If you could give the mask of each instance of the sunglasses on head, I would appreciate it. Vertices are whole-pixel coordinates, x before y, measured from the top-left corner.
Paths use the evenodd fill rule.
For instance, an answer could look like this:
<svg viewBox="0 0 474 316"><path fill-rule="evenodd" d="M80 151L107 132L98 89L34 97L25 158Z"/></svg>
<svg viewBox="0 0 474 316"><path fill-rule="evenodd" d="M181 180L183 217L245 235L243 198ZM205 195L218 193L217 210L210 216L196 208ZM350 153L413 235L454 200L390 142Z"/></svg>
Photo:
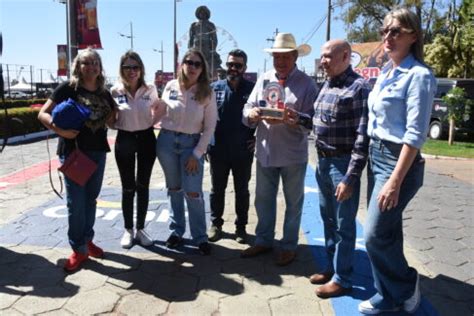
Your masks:
<svg viewBox="0 0 474 316"><path fill-rule="evenodd" d="M192 66L196 68L200 68L202 66L202 62L198 61L186 60L185 59L183 63L189 66Z"/></svg>
<svg viewBox="0 0 474 316"><path fill-rule="evenodd" d="M244 65L240 63L228 62L226 64L227 68L229 68L229 69L233 67L238 70L242 69L244 66Z"/></svg>
<svg viewBox="0 0 474 316"><path fill-rule="evenodd" d="M136 65L122 65L122 69L124 70L128 70L128 71L132 70L137 71L141 69L140 66Z"/></svg>
<svg viewBox="0 0 474 316"><path fill-rule="evenodd" d="M411 30L407 30L400 27L390 27L392 28L386 27L384 28L382 27L379 32L382 37L384 37L388 35L394 38L396 38L400 36L401 34L405 33L409 34L414 32Z"/></svg>
<svg viewBox="0 0 474 316"><path fill-rule="evenodd" d="M100 63L96 60L92 61L84 61L80 62L81 65L88 66L92 65L93 66L98 66L99 64Z"/></svg>

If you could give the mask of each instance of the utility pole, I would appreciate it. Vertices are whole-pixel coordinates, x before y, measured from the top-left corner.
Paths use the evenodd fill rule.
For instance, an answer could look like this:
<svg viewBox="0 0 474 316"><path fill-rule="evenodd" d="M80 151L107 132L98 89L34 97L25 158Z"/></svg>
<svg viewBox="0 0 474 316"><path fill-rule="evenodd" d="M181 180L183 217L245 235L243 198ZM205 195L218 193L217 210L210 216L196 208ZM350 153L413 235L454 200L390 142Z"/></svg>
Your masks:
<svg viewBox="0 0 474 316"><path fill-rule="evenodd" d="M330 40L330 36L331 12L332 9L331 0L328 0L328 4L327 19L327 26L326 37L326 41L328 41Z"/></svg>
<svg viewBox="0 0 474 316"><path fill-rule="evenodd" d="M173 70L174 78L177 78L177 57L178 59L177 52L176 41L177 23L176 4L178 0L173 0L174 4L174 18L173 37Z"/></svg>

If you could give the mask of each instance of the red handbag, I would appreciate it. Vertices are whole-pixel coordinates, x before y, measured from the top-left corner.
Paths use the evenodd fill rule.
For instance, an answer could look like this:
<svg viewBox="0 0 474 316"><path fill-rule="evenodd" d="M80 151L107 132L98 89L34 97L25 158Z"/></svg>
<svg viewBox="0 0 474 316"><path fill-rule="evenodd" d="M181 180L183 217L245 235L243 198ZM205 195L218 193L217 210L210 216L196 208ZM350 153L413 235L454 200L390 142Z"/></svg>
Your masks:
<svg viewBox="0 0 474 316"><path fill-rule="evenodd" d="M76 147L73 152L71 152L64 162L62 166L58 170L60 171L67 177L79 185L84 186L89 179L96 170L98 165L86 155L78 148Z"/></svg>

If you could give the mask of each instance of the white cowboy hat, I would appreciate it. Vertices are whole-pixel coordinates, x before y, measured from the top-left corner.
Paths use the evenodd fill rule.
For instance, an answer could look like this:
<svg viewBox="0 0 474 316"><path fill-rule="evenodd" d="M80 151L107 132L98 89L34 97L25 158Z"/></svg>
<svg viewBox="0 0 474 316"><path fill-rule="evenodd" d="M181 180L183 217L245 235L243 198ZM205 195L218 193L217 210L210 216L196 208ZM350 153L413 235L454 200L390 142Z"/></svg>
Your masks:
<svg viewBox="0 0 474 316"><path fill-rule="evenodd" d="M308 55L311 51L311 46L307 44L302 44L296 47L296 42L294 36L290 33L278 33L274 40L273 47L264 49L265 52L272 53L284 53L292 51L297 50L300 57Z"/></svg>

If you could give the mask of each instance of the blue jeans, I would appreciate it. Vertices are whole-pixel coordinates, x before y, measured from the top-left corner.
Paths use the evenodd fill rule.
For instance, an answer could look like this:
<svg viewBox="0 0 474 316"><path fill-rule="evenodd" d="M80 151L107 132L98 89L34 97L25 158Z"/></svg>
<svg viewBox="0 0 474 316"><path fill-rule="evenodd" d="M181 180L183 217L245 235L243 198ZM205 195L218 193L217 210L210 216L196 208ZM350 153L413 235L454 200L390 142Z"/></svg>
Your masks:
<svg viewBox="0 0 474 316"><path fill-rule="evenodd" d="M409 266L403 252L403 246L402 213L409 202L414 196L423 183L425 160L418 154L401 185L398 204L396 208L381 212L378 206L377 196L395 168L401 151L402 145L371 139L369 147L368 191L368 211L364 234L367 252L371 262L375 288L378 293L370 300L375 307L383 309L391 309L402 305L404 301L411 297L414 293L417 275L417 271Z"/></svg>
<svg viewBox="0 0 474 316"><path fill-rule="evenodd" d="M338 157L333 157L329 158L319 157L316 173L316 178L319 189L319 199L321 216L324 224L325 244L328 257L328 266L326 270L334 273L332 280L342 286L348 288L352 286L352 280L351 276L353 265L353 261L356 236L356 217L359 203L360 189L360 179L353 184L353 193L350 198L341 203L336 200L335 194L337 185L341 182L347 171L352 156L349 154Z"/></svg>
<svg viewBox="0 0 474 316"><path fill-rule="evenodd" d="M272 247L275 234L276 215L277 207L277 198L280 176L283 184L283 190L286 206L283 231L283 237L281 241L281 248L284 250L295 251L297 247L300 224L304 199L304 184L306 169L306 163L295 164L283 167L263 167L257 160L256 189L255 206L258 219L256 230L256 238L255 245L267 247Z"/></svg>
<svg viewBox="0 0 474 316"><path fill-rule="evenodd" d="M65 176L65 181L68 216L68 236L69 242L73 250L85 254L88 252L87 247L87 243L93 239L94 235L93 227L95 222L96 214L96 200L100 192L105 168L106 156L106 151L83 151L89 158L96 162L98 166L96 170L88 181L84 186L80 186ZM68 157L60 156L61 164Z"/></svg>
<svg viewBox="0 0 474 316"><path fill-rule="evenodd" d="M200 138L200 134L187 134L161 129L156 144L156 153L164 173L172 211L170 227L171 234L181 237L184 235L186 228L186 222L184 200L186 203L188 210L191 235L195 243L199 244L207 241L205 210L202 188L204 161L202 157L199 160L199 168L197 173L191 174L185 171L185 163L192 154ZM190 193L197 193L198 197L191 197Z"/></svg>

